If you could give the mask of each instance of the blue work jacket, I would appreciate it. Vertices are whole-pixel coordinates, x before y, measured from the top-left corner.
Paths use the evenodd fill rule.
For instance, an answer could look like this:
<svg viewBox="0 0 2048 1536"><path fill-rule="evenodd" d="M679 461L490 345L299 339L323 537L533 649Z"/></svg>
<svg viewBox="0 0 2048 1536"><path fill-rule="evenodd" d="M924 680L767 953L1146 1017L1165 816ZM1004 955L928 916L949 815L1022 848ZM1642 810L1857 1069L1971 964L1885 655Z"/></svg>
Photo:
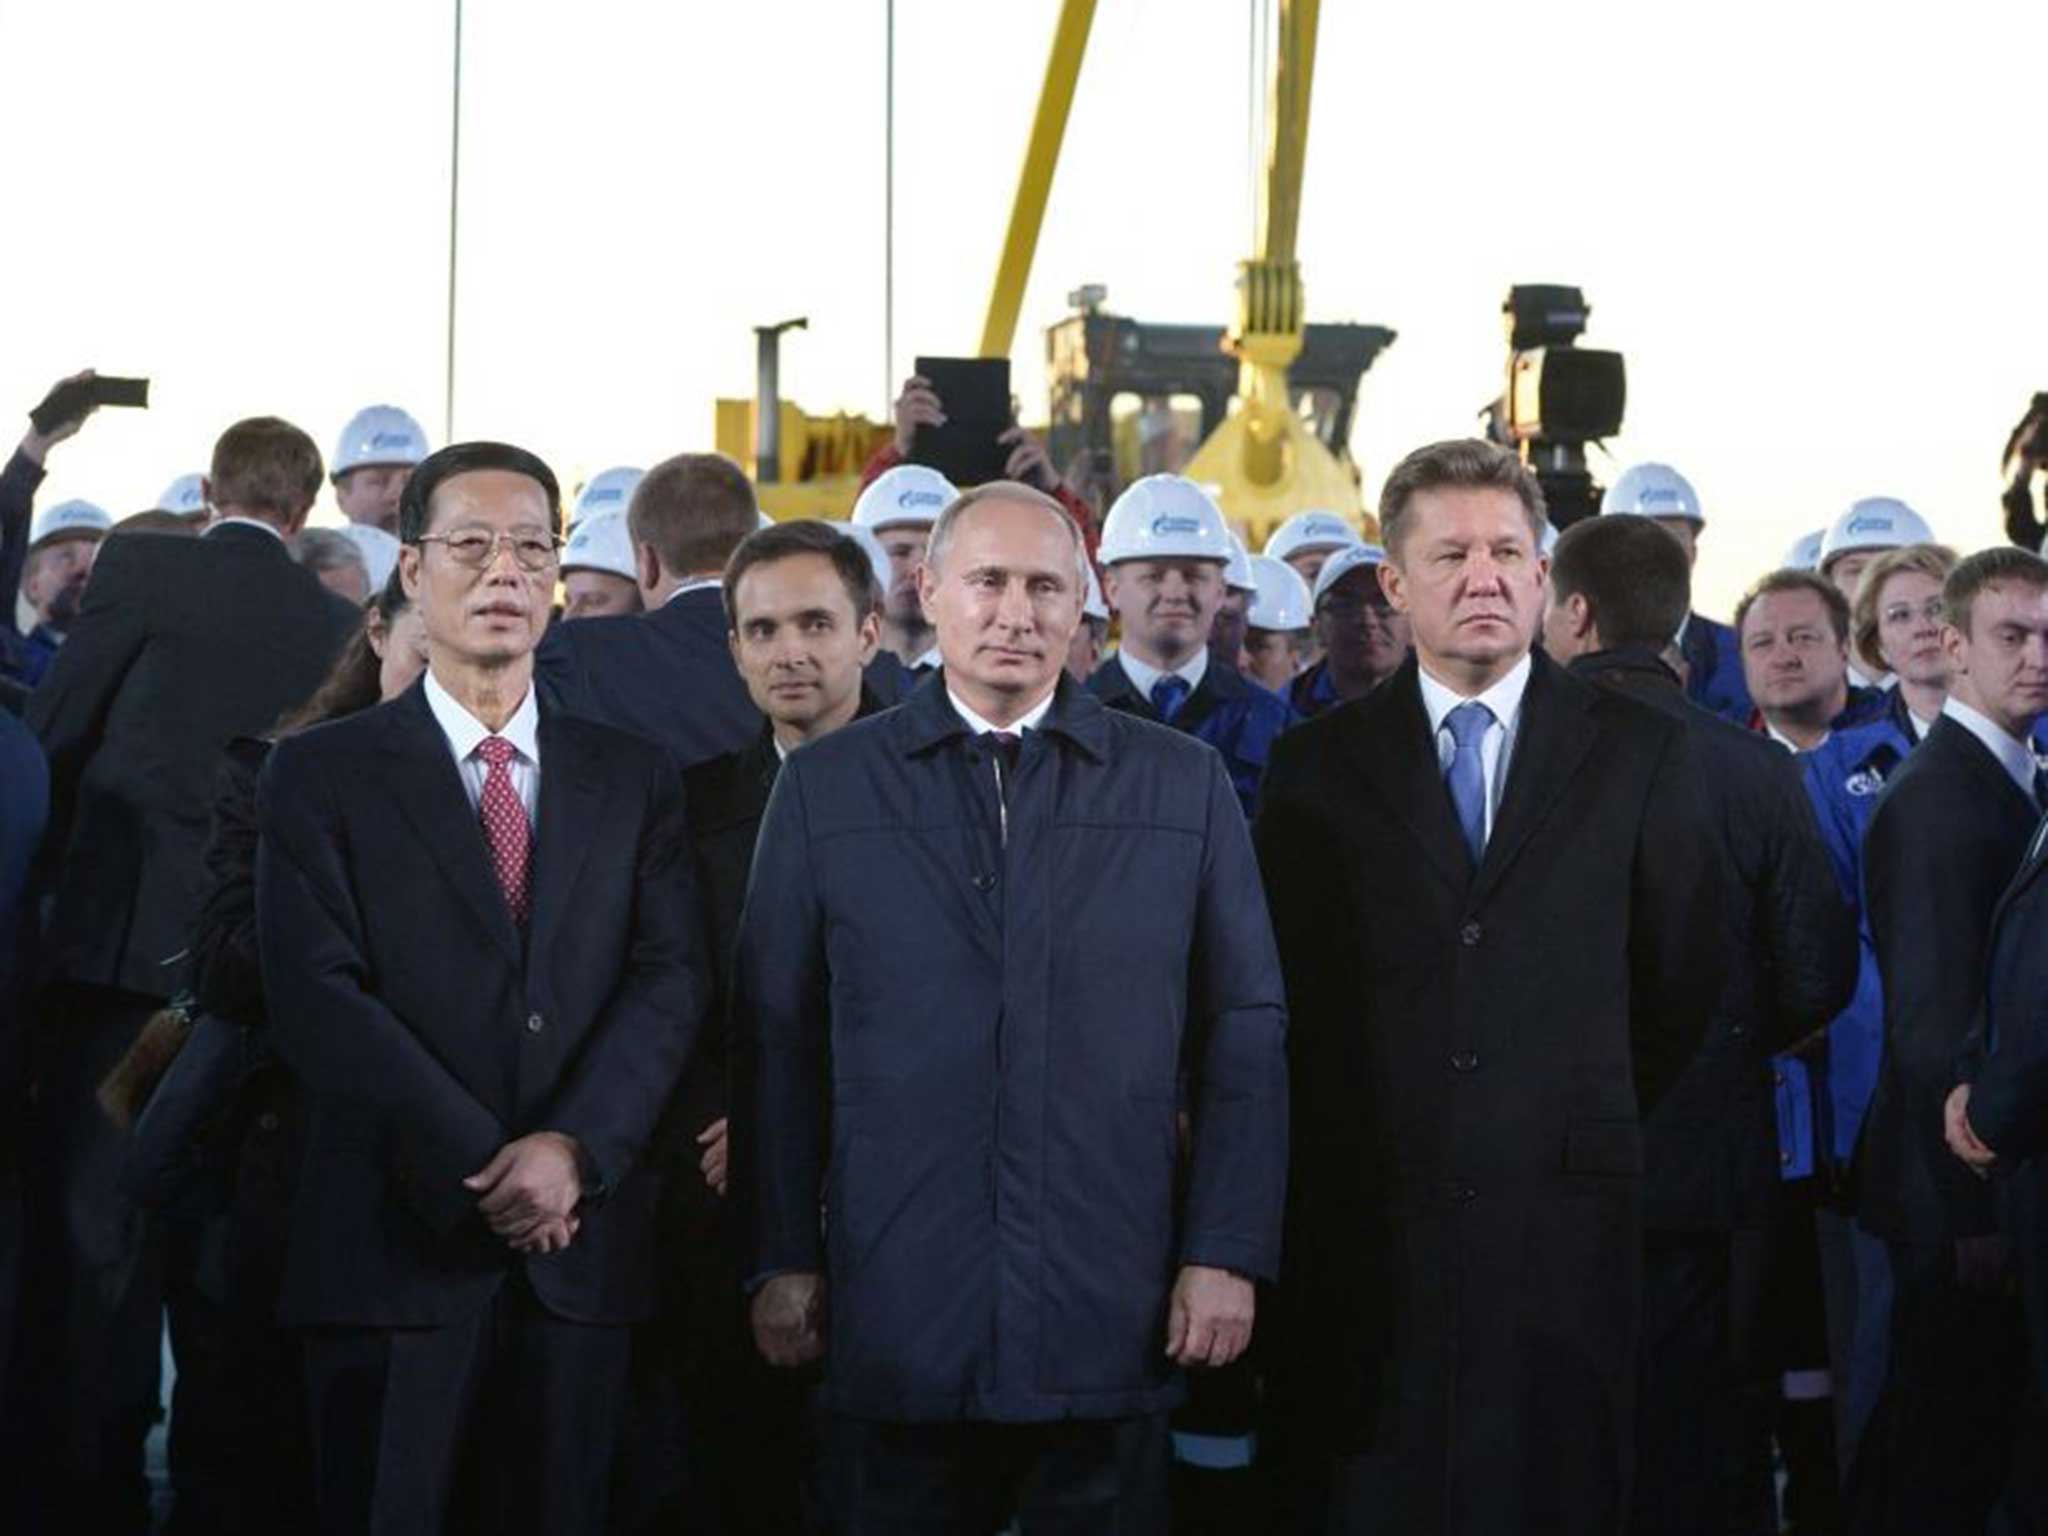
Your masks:
<svg viewBox="0 0 2048 1536"><path fill-rule="evenodd" d="M1254 812L1273 741L1299 718L1288 700L1212 660L1173 720L1172 728L1210 744L1222 757L1247 818ZM1148 698L1141 694L1118 658L1113 655L1088 679L1087 690L1110 708L1156 722L1161 719Z"/></svg>

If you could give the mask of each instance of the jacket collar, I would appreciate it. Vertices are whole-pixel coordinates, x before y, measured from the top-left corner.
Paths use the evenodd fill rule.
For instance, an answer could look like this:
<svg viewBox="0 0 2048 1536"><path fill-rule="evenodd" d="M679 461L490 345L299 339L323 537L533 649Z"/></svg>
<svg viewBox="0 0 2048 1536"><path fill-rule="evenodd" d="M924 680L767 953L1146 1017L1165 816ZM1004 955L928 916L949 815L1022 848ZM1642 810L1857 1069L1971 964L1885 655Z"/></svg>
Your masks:
<svg viewBox="0 0 2048 1536"><path fill-rule="evenodd" d="M1664 662L1659 654L1643 646L1622 646L1590 653L1577 658L1568 664L1568 671L1580 678L1619 687L1657 688L1679 691L1679 676Z"/></svg>
<svg viewBox="0 0 2048 1536"><path fill-rule="evenodd" d="M925 676L907 698L892 712L896 721L898 741L906 755L918 755L970 732L948 698L942 669ZM1108 758L1109 726L1103 704L1063 672L1056 685L1050 707L1037 728L1044 733L1061 737L1098 761Z"/></svg>

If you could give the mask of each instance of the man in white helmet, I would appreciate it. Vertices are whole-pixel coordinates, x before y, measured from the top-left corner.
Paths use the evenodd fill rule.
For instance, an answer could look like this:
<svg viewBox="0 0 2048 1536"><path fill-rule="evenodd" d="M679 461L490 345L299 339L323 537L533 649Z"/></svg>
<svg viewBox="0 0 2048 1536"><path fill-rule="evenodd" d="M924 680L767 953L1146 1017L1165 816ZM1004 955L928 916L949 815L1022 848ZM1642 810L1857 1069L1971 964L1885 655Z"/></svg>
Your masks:
<svg viewBox="0 0 2048 1536"><path fill-rule="evenodd" d="M1755 708L1746 685L1739 646L1733 628L1690 611L1674 639L1686 664L1686 694L1694 703L1746 727ZM1646 516L1672 534L1685 550L1689 568L1696 567L1699 540L1706 524L1698 495L1687 478L1668 465L1651 462L1630 466L1604 494L1601 513Z"/></svg>
<svg viewBox="0 0 2048 1536"><path fill-rule="evenodd" d="M0 659L0 672L33 689L47 671L78 612L98 548L112 527L111 515L93 503L73 499L51 505L38 512L31 524L26 561L19 588L37 621L23 639L18 659Z"/></svg>
<svg viewBox="0 0 2048 1536"><path fill-rule="evenodd" d="M617 512L623 515L629 508L633 494L646 471L632 466L613 466L594 475L583 485L568 519L568 527L572 532L585 517L598 513Z"/></svg>
<svg viewBox="0 0 2048 1536"><path fill-rule="evenodd" d="M391 405L371 405L358 412L341 432L330 468L337 503L349 522L373 525L393 534L397 532L400 498L414 468L429 452L425 431L406 411Z"/></svg>
<svg viewBox="0 0 2048 1536"><path fill-rule="evenodd" d="M1337 552L1324 563L1312 588L1313 631L1324 654L1295 681L1289 696L1298 714L1309 719L1352 699L1362 697L1404 664L1412 644L1409 617L1393 608L1378 575L1387 555L1378 544L1362 544Z"/></svg>
<svg viewBox="0 0 2048 1536"><path fill-rule="evenodd" d="M77 433L92 410L88 408L68 420L47 422L43 430L32 422L0 472L0 672L17 676L31 665L23 630L37 627L28 620L26 602L18 609L14 598L22 589L29 548L32 542L31 517L35 495L45 476L45 462L49 450ZM50 394L68 384L93 376L91 369L53 384Z"/></svg>
<svg viewBox="0 0 2048 1536"><path fill-rule="evenodd" d="M1312 586L1324 562L1339 550L1364 542L1348 521L1333 511L1311 509L1295 514L1280 524L1268 538L1261 553L1288 563Z"/></svg>
<svg viewBox="0 0 2048 1536"><path fill-rule="evenodd" d="M1901 500L1881 496L1858 499L1836 518L1823 535L1818 557L1818 571L1837 587L1853 609L1864 570L1883 552L1903 546L1936 542L1927 520ZM1884 686L1890 679L1865 671L1852 649L1848 670L1851 686Z"/></svg>
<svg viewBox="0 0 2048 1536"><path fill-rule="evenodd" d="M933 631L922 610L918 581L929 532L941 512L960 493L943 474L922 465L900 464L881 473L862 490L852 510L851 522L876 536L889 558L892 572L884 603L882 648L896 655L907 667L921 671L937 664Z"/></svg>
<svg viewBox="0 0 2048 1536"><path fill-rule="evenodd" d="M1231 557L1225 568L1224 597L1211 624L1209 646L1212 661L1235 670L1239 665L1245 640L1247 610L1257 589L1249 552L1241 538L1233 531L1230 535Z"/></svg>
<svg viewBox="0 0 2048 1536"><path fill-rule="evenodd" d="M1089 690L1109 706L1164 723L1207 742L1222 754L1247 815L1253 809L1272 742L1296 718L1286 701L1211 660L1207 641L1224 592L1232 545L1219 508L1198 484L1177 475L1154 475L1135 481L1114 503L1106 519L1098 557L1106 572L1106 596L1123 624L1120 649L1089 679Z"/></svg>
<svg viewBox="0 0 2048 1536"><path fill-rule="evenodd" d="M565 599L563 619L573 621L612 615L636 614L643 611L634 552L624 508L587 515L576 523L564 549L561 567Z"/></svg>
<svg viewBox="0 0 2048 1536"><path fill-rule="evenodd" d="M1310 588L1294 568L1270 556L1250 556L1257 588L1248 606L1240 669L1246 676L1271 691L1286 696L1312 647Z"/></svg>

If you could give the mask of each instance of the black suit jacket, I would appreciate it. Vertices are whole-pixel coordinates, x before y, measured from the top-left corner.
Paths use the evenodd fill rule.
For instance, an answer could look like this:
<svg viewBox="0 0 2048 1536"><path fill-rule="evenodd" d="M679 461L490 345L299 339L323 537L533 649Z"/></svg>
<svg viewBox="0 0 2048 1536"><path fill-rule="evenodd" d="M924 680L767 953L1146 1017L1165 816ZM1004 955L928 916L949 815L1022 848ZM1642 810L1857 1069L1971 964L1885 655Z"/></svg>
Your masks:
<svg viewBox="0 0 2048 1536"><path fill-rule="evenodd" d="M1497 822L1476 872L1459 833L1411 660L1376 691L1296 727L1277 742L1255 831L1286 976L1294 1137L1284 1278L1285 1390L1309 1429L1375 1445L1393 1457L1393 1528L1407 1533L1618 1530L1630 1464L1630 1388L1641 1273L1642 1120L1691 1061L1715 997L1722 926L1680 725L1649 708L1584 683L1534 656Z"/></svg>
<svg viewBox="0 0 2048 1536"><path fill-rule="evenodd" d="M282 540L256 528L227 524L201 537L123 533L103 545L79 615L51 671L30 699L28 722L43 741L52 769L52 819L47 847L55 896L44 944L44 969L53 976L160 997L176 989L166 962L184 950L199 901L202 859L220 754L232 737L263 732L314 691L361 620L361 612L293 562Z"/></svg>
<svg viewBox="0 0 2048 1536"><path fill-rule="evenodd" d="M2048 852L2038 831L2029 856L1999 905L1992 925L1987 984L1980 1023L1961 1073L1974 1081L1968 1111L1973 1130L2001 1159L1994 1176L2004 1225L2019 1252L2036 1378L2041 1391L2048 1392L2048 1180L2043 1177L2042 1156L2048 1152L2048 943Z"/></svg>
<svg viewBox="0 0 2048 1536"><path fill-rule="evenodd" d="M540 698L570 714L611 725L665 745L683 767L747 746L764 724L731 658L721 592L714 586L678 594L661 607L644 613L555 623L535 655Z"/></svg>
<svg viewBox="0 0 2048 1536"><path fill-rule="evenodd" d="M1778 1176L1768 1058L1820 1030L1849 1001L1857 974L1857 937L1852 914L1842 900L1796 760L1779 747L1691 702L1674 674L1653 652L1625 649L1588 655L1571 664L1573 674L1638 700L1677 722L1710 827L1729 942L1719 1002L1698 1051L1646 1124L1646 1229L1665 1232L1729 1231L1765 1225Z"/></svg>
<svg viewBox="0 0 2048 1536"><path fill-rule="evenodd" d="M1943 1105L1955 1081L1954 1066L1983 998L1985 951L1997 902L2019 867L2038 818L2035 808L1987 748L1956 720L1944 716L1895 772L1874 808L1863 846L1865 906L1884 992L1884 1051L1856 1162L1859 1216L1872 1232L1894 1241L1932 1244L1994 1231L1997 1217L1992 1191L1946 1150Z"/></svg>
<svg viewBox="0 0 2048 1536"><path fill-rule="evenodd" d="M447 742L418 686L394 702L279 743L263 775L259 815L258 916L272 1044L302 1079L313 1105L307 1159L296 1199L281 1310L286 1323L401 1327L442 1324L480 1306L518 1264L545 1306L570 1320L615 1324L645 1317L652 1303L652 1216L658 1192L642 1155L693 1046L708 994L679 778L667 753L625 733L542 709L532 920L524 935L511 920ZM486 1231L462 1182L511 1138L544 1128L576 1136L595 1176L580 1235L564 1254L521 1260Z"/></svg>

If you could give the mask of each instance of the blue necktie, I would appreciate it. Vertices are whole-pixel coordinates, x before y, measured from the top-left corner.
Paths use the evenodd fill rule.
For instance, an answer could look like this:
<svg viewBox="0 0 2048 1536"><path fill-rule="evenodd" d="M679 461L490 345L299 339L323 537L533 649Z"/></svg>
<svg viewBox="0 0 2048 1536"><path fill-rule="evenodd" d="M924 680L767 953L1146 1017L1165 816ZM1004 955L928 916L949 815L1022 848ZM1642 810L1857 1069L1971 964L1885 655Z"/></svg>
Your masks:
<svg viewBox="0 0 2048 1536"><path fill-rule="evenodd" d="M1444 723L1453 736L1455 751L1444 777L1463 836L1476 868L1481 859L1486 839L1486 785L1480 746L1495 717L1488 707L1476 701L1468 701L1451 710Z"/></svg>
<svg viewBox="0 0 2048 1536"><path fill-rule="evenodd" d="M1150 691L1150 701L1163 722L1171 725L1184 706L1191 692L1191 686L1184 677L1169 673L1157 678Z"/></svg>

